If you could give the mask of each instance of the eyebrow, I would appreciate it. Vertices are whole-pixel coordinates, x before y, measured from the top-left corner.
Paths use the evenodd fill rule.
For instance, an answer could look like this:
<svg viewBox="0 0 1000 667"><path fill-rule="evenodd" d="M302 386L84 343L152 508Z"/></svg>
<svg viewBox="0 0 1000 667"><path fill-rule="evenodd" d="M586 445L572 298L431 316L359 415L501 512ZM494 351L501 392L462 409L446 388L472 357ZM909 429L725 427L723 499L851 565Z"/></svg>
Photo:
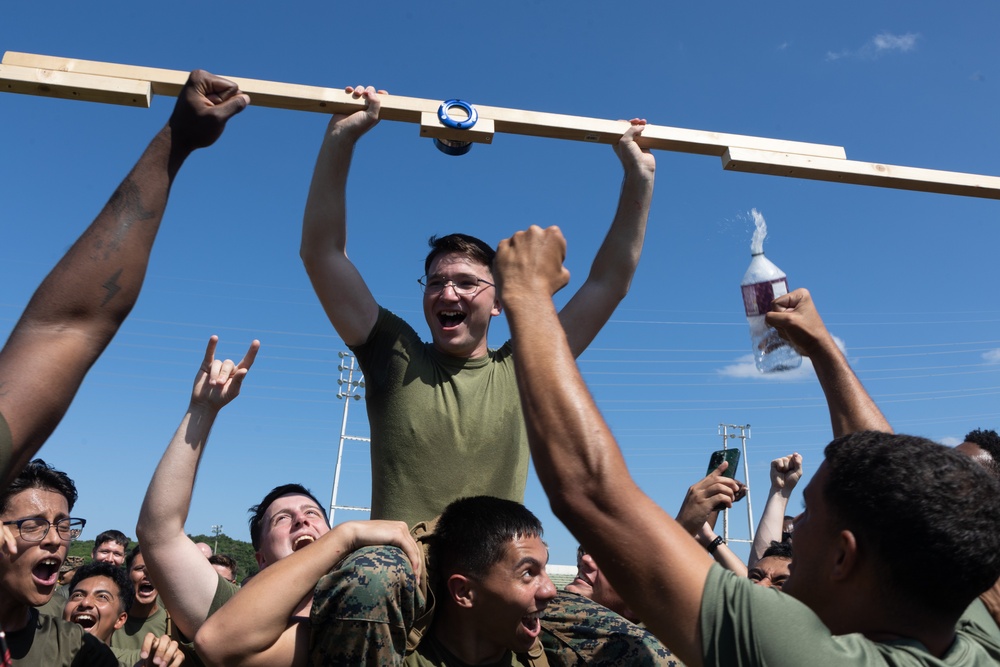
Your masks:
<svg viewBox="0 0 1000 667"><path fill-rule="evenodd" d="M545 567L535 558L530 556L526 556L519 560L514 569L519 569L523 566L527 564L535 565L539 567Z"/></svg>

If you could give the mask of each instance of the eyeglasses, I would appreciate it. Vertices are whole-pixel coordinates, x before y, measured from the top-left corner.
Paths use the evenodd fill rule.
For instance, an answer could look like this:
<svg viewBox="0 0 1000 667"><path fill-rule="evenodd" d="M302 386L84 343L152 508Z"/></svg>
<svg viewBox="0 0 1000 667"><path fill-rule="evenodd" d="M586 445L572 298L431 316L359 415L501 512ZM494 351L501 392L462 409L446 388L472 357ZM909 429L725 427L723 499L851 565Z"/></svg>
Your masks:
<svg viewBox="0 0 1000 667"><path fill-rule="evenodd" d="M481 289L480 284L495 288L495 284L483 279L473 276L462 276L452 280L445 280L444 278L435 276L431 277L425 276L417 279L425 294L434 295L440 294L450 285L457 295L469 296L476 293Z"/></svg>
<svg viewBox="0 0 1000 667"><path fill-rule="evenodd" d="M86 524L86 520L81 518L66 518L53 522L37 517L33 517L10 521L5 521L2 525L16 525L23 540L31 542L39 542L45 539L51 527L55 527L59 537L64 540L70 540L78 537Z"/></svg>

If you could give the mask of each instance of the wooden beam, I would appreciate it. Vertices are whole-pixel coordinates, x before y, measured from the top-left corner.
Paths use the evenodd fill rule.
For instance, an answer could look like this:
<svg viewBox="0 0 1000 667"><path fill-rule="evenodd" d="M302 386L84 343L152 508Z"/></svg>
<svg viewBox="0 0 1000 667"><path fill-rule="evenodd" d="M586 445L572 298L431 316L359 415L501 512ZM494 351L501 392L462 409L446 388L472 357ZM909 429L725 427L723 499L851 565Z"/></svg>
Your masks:
<svg viewBox="0 0 1000 667"><path fill-rule="evenodd" d="M476 105L480 119L493 119L496 132L609 144L617 142L628 126L627 122ZM757 149L817 155L843 159L847 155L842 147L651 125L644 131L641 145L649 148L689 153L722 156L728 146L743 146ZM364 104L343 90L225 76L250 95L255 106L302 110L326 113L348 113L363 108ZM2 60L4 64L150 81L154 94L176 96L187 79L188 72L12 52L7 52ZM382 100L381 117L386 120L421 124L423 113L436 113L441 101L388 95Z"/></svg>
<svg viewBox="0 0 1000 667"><path fill-rule="evenodd" d="M842 147L654 125L647 125L639 142L643 147L678 152L720 156L724 169L730 170L985 198L1000 199L1000 177L969 174L851 161ZM177 96L187 78L188 72L12 52L5 53L0 68L0 91L47 95L92 101L147 106L149 94ZM437 113L440 101L392 95L385 95L382 102L382 119L419 124L423 136L490 143L495 132L609 144L615 144L628 127L628 122L475 105L480 121L468 130L449 129L429 117ZM365 106L344 90L226 76L251 96L253 105L323 113L351 113ZM128 80L136 82L135 94L122 92Z"/></svg>
<svg viewBox="0 0 1000 667"><path fill-rule="evenodd" d="M1000 177L899 166L848 160L836 160L814 156L806 156L733 147L728 149L722 159L723 168L727 170L835 182L983 198L1000 199Z"/></svg>
<svg viewBox="0 0 1000 667"><path fill-rule="evenodd" d="M151 86L149 82L126 78L117 78L0 64L0 90L17 93L106 103L149 108L152 96Z"/></svg>

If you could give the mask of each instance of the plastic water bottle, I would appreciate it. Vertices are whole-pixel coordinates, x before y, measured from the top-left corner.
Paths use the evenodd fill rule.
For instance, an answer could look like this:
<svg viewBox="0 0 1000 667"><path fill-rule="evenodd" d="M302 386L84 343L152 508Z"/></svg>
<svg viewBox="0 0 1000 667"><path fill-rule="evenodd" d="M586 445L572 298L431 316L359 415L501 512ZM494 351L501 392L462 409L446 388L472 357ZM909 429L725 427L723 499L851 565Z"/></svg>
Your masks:
<svg viewBox="0 0 1000 667"><path fill-rule="evenodd" d="M749 324L756 368L763 373L799 368L803 359L788 342L781 338L777 331L765 323L765 315L770 310L772 301L788 292L786 275L760 251L753 253L751 262L741 283L746 315Z"/></svg>

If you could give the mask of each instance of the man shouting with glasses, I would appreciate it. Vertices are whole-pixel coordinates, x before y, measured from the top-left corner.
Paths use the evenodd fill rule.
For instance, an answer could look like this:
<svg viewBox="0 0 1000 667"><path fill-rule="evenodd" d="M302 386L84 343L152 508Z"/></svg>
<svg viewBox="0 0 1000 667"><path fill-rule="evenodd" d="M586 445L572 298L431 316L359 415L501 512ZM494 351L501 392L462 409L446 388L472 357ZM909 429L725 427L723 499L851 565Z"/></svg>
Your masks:
<svg viewBox="0 0 1000 667"><path fill-rule="evenodd" d="M338 334L356 355L365 374L367 406L372 436L372 519L402 520L411 525L434 518L452 501L463 496L490 495L522 503L527 474L529 454L514 375L511 343L491 351L486 342L490 320L502 312L491 271L494 249L479 239L457 233L433 239L425 264L423 309L432 340L426 344L407 323L378 304L346 252L346 182L355 143L378 122L382 91L358 86L348 91L367 102L366 109L332 118L318 156L304 216L301 256L318 297ZM559 316L576 356L585 350L626 294L640 256L653 189L655 159L636 144L646 121L634 118L615 149L625 171L617 212L585 282Z"/></svg>
<svg viewBox="0 0 1000 667"><path fill-rule="evenodd" d="M54 667L76 665L117 667L120 663L111 649L79 625L40 612L35 608L49 601L57 584L60 567L65 559L70 541L79 535L86 523L84 519L69 516L78 497L75 485L67 475L37 459L30 462L0 495L0 547L5 555L0 560L0 625L8 629L6 639L14 665ZM146 654L147 659L129 660L120 664L152 665L155 658L162 664L174 664L177 646L169 637L155 638L149 635L138 654Z"/></svg>
<svg viewBox="0 0 1000 667"><path fill-rule="evenodd" d="M347 254L346 181L356 141L378 123L382 91L358 86L347 90L357 99L365 99L366 108L348 115L335 115L329 123L318 157L304 215L301 256L316 293L337 333L355 354L365 375L366 399L371 432L372 519L402 520L411 526L433 519L458 498L486 495L523 503L529 454L514 370L515 341L492 350L486 341L490 322L502 309L492 272L494 248L464 233L431 238L422 279L423 309L431 340L425 343L411 326L378 303ZM626 295L641 253L654 184L655 159L637 145L646 120L632 119L614 149L625 171L617 211L585 282L559 315L575 356L585 350ZM391 579L384 573L404 571L406 560L378 553L359 569L354 555L321 580L313 603L313 654L340 664L394 664L392 659L370 647L392 645L396 658L413 649L420 627L406 647L408 621L388 631L392 614L382 614L379 600L366 599L361 585L352 590L350 582ZM590 636L581 642L565 641L566 632L542 636L551 664L574 664L598 653L610 664L666 664L669 653L644 634L630 634L635 627L596 604L597 610L565 609L558 597L549 608L562 619L580 619ZM344 638L342 629L360 618L344 610L370 612L370 633L363 641ZM606 637L628 635L617 650L607 650ZM418 599L400 605L422 615L426 601ZM387 590L413 590L409 583L393 579ZM622 632L608 626L608 614L629 627Z"/></svg>

